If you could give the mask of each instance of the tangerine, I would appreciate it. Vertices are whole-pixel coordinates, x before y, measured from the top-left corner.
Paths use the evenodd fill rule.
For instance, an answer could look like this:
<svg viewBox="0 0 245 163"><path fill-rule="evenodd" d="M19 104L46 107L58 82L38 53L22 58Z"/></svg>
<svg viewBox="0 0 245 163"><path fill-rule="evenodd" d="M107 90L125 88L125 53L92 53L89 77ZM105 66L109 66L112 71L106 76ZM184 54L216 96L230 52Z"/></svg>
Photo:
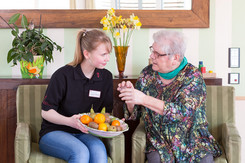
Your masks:
<svg viewBox="0 0 245 163"><path fill-rule="evenodd" d="M120 121L116 120L113 120L111 125L114 126L120 126Z"/></svg>
<svg viewBox="0 0 245 163"><path fill-rule="evenodd" d="M92 118L91 117L87 115L84 115L80 117L80 121L84 124L87 124L92 121Z"/></svg>
<svg viewBox="0 0 245 163"><path fill-rule="evenodd" d="M94 122L98 123L96 124L104 123L106 118L105 117L102 113L100 113L96 114L96 116L94 118Z"/></svg>
<svg viewBox="0 0 245 163"><path fill-rule="evenodd" d="M98 130L107 131L107 127L108 128L106 124L104 123L100 123L98 129Z"/></svg>

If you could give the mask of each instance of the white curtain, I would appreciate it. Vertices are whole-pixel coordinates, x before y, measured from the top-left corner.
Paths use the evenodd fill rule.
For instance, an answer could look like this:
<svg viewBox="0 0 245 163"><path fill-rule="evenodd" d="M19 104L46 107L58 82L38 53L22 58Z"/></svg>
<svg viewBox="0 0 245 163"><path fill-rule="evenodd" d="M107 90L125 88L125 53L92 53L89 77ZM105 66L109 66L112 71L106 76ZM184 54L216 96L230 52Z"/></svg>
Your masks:
<svg viewBox="0 0 245 163"><path fill-rule="evenodd" d="M76 0L70 0L70 9L76 9Z"/></svg>
<svg viewBox="0 0 245 163"><path fill-rule="evenodd" d="M93 9L95 8L95 4L94 0L70 0L70 9Z"/></svg>
<svg viewBox="0 0 245 163"><path fill-rule="evenodd" d="M85 0L86 9L94 9L95 7L95 5L94 0Z"/></svg>

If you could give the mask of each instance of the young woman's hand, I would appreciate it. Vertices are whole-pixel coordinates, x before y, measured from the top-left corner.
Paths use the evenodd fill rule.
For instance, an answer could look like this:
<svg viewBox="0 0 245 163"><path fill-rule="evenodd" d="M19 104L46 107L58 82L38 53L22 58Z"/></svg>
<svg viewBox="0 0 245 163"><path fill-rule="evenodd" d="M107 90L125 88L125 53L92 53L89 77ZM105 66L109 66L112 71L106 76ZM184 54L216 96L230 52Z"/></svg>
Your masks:
<svg viewBox="0 0 245 163"><path fill-rule="evenodd" d="M88 133L88 129L86 128L79 122L80 116L79 114L75 114L77 115L73 115L72 118L71 116L69 121L70 127L72 127L79 130L84 133Z"/></svg>
<svg viewBox="0 0 245 163"><path fill-rule="evenodd" d="M120 91L125 88L134 88L133 84L129 81L124 82L126 81L122 81L122 82L118 84L118 86L117 90Z"/></svg>

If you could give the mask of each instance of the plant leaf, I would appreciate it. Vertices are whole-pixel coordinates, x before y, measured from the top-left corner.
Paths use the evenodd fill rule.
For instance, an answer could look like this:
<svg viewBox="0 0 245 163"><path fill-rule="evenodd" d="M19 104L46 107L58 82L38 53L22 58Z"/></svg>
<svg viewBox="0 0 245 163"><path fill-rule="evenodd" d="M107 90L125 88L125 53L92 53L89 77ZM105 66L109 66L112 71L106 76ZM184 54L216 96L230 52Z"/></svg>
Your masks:
<svg viewBox="0 0 245 163"><path fill-rule="evenodd" d="M27 28L28 24L28 23L27 19L25 15L22 15L21 24L21 25L23 28Z"/></svg>
<svg viewBox="0 0 245 163"><path fill-rule="evenodd" d="M26 33L25 30L22 34L23 39L27 38L26 37Z"/></svg>
<svg viewBox="0 0 245 163"><path fill-rule="evenodd" d="M42 34L43 32L43 28L40 28L40 32L38 33Z"/></svg>
<svg viewBox="0 0 245 163"><path fill-rule="evenodd" d="M31 52L29 52L25 54L24 53L23 57L25 60L29 62L33 62L33 56Z"/></svg>
<svg viewBox="0 0 245 163"><path fill-rule="evenodd" d="M15 49L10 49L7 56L7 61L8 63L12 61L10 60L13 60L12 54L14 50Z"/></svg>
<svg viewBox="0 0 245 163"><path fill-rule="evenodd" d="M13 24L15 29L18 34L19 32L19 27L18 29L17 25Z"/></svg>
<svg viewBox="0 0 245 163"><path fill-rule="evenodd" d="M13 36L17 37L18 35L18 33L14 30L11 31L11 32Z"/></svg>
<svg viewBox="0 0 245 163"><path fill-rule="evenodd" d="M20 15L19 13L15 14L9 19L9 24L14 24L18 19Z"/></svg>
<svg viewBox="0 0 245 163"><path fill-rule="evenodd" d="M42 43L41 48L42 51L47 47L48 43L47 42L43 42L45 43Z"/></svg>

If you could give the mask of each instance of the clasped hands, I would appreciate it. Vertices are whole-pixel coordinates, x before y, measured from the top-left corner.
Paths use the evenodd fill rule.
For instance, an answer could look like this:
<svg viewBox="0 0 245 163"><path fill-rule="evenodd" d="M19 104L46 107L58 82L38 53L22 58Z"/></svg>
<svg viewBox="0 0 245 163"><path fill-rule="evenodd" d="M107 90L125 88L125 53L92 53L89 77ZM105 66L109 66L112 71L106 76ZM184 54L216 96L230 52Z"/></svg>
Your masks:
<svg viewBox="0 0 245 163"><path fill-rule="evenodd" d="M133 104L142 105L144 101L144 99L146 95L142 92L134 88L133 84L129 81L124 81L120 83L119 82L117 90L120 92L119 96L121 99L121 100L125 101L126 104L131 104L131 105Z"/></svg>

